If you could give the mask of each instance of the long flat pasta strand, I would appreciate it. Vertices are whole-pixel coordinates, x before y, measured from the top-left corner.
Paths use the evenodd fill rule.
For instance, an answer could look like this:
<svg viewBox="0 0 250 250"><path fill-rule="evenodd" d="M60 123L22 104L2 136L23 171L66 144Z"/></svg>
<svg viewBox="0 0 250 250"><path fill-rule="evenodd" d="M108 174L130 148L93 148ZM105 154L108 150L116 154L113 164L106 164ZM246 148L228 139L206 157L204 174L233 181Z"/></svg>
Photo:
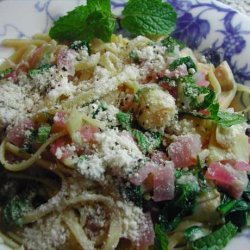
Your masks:
<svg viewBox="0 0 250 250"><path fill-rule="evenodd" d="M51 136L36 152L35 154L31 156L32 157L27 160L25 160L19 163L10 164L5 158L6 144L7 143L4 139L0 147L0 161L7 170L14 171L21 171L28 168L38 160L41 154L46 148L49 145L54 141L59 138L66 134L64 133L66 132L61 132Z"/></svg>
<svg viewBox="0 0 250 250"><path fill-rule="evenodd" d="M67 225L71 232L82 248L82 249L89 250L94 250L95 248L93 242L88 239L84 231L81 226L78 222L76 217L75 216L73 211L69 210L64 212L62 218L66 225Z"/></svg>

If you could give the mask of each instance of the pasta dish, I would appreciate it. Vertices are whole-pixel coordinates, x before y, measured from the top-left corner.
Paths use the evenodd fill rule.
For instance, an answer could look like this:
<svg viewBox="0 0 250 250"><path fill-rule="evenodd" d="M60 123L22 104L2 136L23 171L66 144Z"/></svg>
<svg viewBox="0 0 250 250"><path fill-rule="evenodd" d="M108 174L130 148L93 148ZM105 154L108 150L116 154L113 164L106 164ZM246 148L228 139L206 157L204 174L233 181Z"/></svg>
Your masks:
<svg viewBox="0 0 250 250"><path fill-rule="evenodd" d="M235 234L247 225L248 211L250 207L249 170L249 127L243 111L235 112L235 101L238 86L226 61L216 67L203 56L197 54L170 36L138 36L128 38L119 34L113 34L108 41L94 37L88 40L80 39L63 41L48 35L38 34L29 39L10 39L2 41L4 46L14 48L15 52L0 66L0 132L1 136L0 157L0 239L10 249L83 249L88 250L103 249L205 249L222 249Z"/></svg>

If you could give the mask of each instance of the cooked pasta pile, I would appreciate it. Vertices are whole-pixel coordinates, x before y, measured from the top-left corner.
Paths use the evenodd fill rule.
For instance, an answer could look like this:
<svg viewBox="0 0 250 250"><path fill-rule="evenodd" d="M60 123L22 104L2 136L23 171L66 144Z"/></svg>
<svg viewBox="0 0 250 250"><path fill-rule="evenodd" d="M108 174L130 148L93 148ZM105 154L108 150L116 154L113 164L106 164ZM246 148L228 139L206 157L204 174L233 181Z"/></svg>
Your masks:
<svg viewBox="0 0 250 250"><path fill-rule="evenodd" d="M153 40L141 36L131 39L112 34L111 42L106 43L96 38L89 43L78 41L68 44L60 44L45 35L36 35L30 40L4 40L3 45L16 50L0 67L0 121L1 135L0 158L1 165L0 176L0 238L11 249L150 249L159 243L159 235L167 235L169 249L198 249L203 244L208 244L211 234L215 240L218 234L226 243L245 222L233 220L230 215L242 215L239 210L225 212L225 206L237 202L249 202L248 172L249 168L249 138L245 133L248 128L243 112L235 113L237 109L238 87L228 64L224 62L216 67L170 37Z"/></svg>

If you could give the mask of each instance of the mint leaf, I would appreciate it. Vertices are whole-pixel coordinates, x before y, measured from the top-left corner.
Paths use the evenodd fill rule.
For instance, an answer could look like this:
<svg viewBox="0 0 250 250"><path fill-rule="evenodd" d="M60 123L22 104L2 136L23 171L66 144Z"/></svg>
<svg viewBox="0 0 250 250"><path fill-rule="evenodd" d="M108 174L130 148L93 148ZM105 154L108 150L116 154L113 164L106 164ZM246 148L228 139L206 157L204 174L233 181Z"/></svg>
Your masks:
<svg viewBox="0 0 250 250"><path fill-rule="evenodd" d="M38 130L36 141L39 143L45 143L45 142L48 138L51 130L51 126L48 124L44 124L40 126Z"/></svg>
<svg viewBox="0 0 250 250"><path fill-rule="evenodd" d="M154 229L155 233L155 235L154 248L152 249L157 250L167 250L168 248L168 241L167 236L164 230L161 226L162 225L156 224Z"/></svg>
<svg viewBox="0 0 250 250"><path fill-rule="evenodd" d="M7 75L11 73L13 70L12 68L7 68L7 69L0 71L0 80L4 79Z"/></svg>
<svg viewBox="0 0 250 250"><path fill-rule="evenodd" d="M45 71L47 70L52 66L49 64L44 64L39 67L38 68L29 70L28 75L29 77L33 79L34 78L39 74L41 74Z"/></svg>
<svg viewBox="0 0 250 250"><path fill-rule="evenodd" d="M87 6L89 6L89 8L95 11L99 11L106 12L110 14L111 14L111 7L110 0L87 0Z"/></svg>
<svg viewBox="0 0 250 250"><path fill-rule="evenodd" d="M168 36L168 37L162 40L161 41L162 47L163 45L166 49L167 54L168 53L172 53L174 50L175 46L179 46L181 50L182 49L186 46L183 43L175 39L170 36Z"/></svg>
<svg viewBox="0 0 250 250"><path fill-rule="evenodd" d="M185 108L189 111L205 109L209 107L214 103L215 97L216 96L214 91L206 87L202 87L197 85L194 81L193 77L190 75L178 79L176 80L178 85L179 85L180 93L184 93L180 97L181 102L185 103ZM177 61L178 59L172 63L174 69L177 64L179 65L180 61ZM190 63L189 66L193 67L191 62L188 58L189 57L185 57L186 63ZM182 59L184 58L179 58Z"/></svg>
<svg viewBox="0 0 250 250"><path fill-rule="evenodd" d="M140 149L143 153L146 153L151 151L154 149L159 147L161 143L161 138L162 138L161 134L156 132L148 133L144 133L136 129L134 129L133 128L132 133Z"/></svg>
<svg viewBox="0 0 250 250"><path fill-rule="evenodd" d="M189 56L185 57L183 57L179 58L172 62L169 66L169 70L172 71L174 70L179 66L183 64L185 64L187 67L187 69L191 69L192 68L196 70L196 66L191 57Z"/></svg>
<svg viewBox="0 0 250 250"><path fill-rule="evenodd" d="M116 115L116 117L122 128L127 130L130 131L131 129L132 119L132 115L130 113L118 112Z"/></svg>
<svg viewBox="0 0 250 250"><path fill-rule="evenodd" d="M190 250L219 250L223 249L232 238L233 238L237 231L237 227L233 225L233 224L229 222L217 230L210 234L197 240L196 240L190 244Z"/></svg>
<svg viewBox="0 0 250 250"><path fill-rule="evenodd" d="M8 227L21 227L22 225L22 216L26 213L31 211L32 210L32 206L28 200L21 199L19 196L15 196L10 200L8 201L3 210L3 219L2 217L4 224Z"/></svg>
<svg viewBox="0 0 250 250"><path fill-rule="evenodd" d="M87 40L84 31L86 27L86 20L88 16L89 12L89 10L87 6L81 6L77 7L73 10L67 13L67 15L60 17L56 22L55 20L54 26L50 29L49 33L50 37L56 40L63 41Z"/></svg>
<svg viewBox="0 0 250 250"><path fill-rule="evenodd" d="M105 42L109 42L114 30L115 26L115 20L113 16L109 15L108 16L105 12L95 11L93 13L89 14L89 15L86 20L86 27L84 31L85 33L86 31L86 40L89 41L93 39L94 38L99 38L103 40Z"/></svg>
<svg viewBox="0 0 250 250"><path fill-rule="evenodd" d="M169 35L174 29L176 21L176 13L172 6L166 3L162 3L161 0L130 0L126 5L122 13L122 17L121 24L123 28L136 35L142 35L146 36L150 35L154 35L158 36L163 35Z"/></svg>
<svg viewBox="0 0 250 250"><path fill-rule="evenodd" d="M184 232L184 237L188 242L193 241L204 236L204 232L203 232L201 227L197 226L193 226L189 228L187 228Z"/></svg>
<svg viewBox="0 0 250 250"><path fill-rule="evenodd" d="M76 51L83 50L85 48L87 49L89 54L90 54L91 51L90 50L89 43L87 41L83 40L82 41L78 40L80 41L74 41L74 42L70 44L69 48L70 48Z"/></svg>
<svg viewBox="0 0 250 250"><path fill-rule="evenodd" d="M240 124L247 121L245 117L241 115L236 113L232 113L219 111L217 117L218 115L217 123L222 126L225 127L229 127L233 125Z"/></svg>
<svg viewBox="0 0 250 250"><path fill-rule="evenodd" d="M153 150L154 149L159 147L161 143L162 136L160 133L156 132L151 132L144 133L137 129L132 128L132 116L130 113L118 112L116 115L116 117L122 128L127 130L131 132L138 145L138 146L143 153L146 153Z"/></svg>
<svg viewBox="0 0 250 250"><path fill-rule="evenodd" d="M61 41L65 41L86 40L87 42L95 38L99 38L106 42L109 41L114 29L115 25L115 19L108 10L108 7L106 2L99 1L95 2L90 0L88 3L90 5L77 7L72 11L68 12L68 14L60 18L55 22L53 27L50 29L49 34L53 39Z"/></svg>

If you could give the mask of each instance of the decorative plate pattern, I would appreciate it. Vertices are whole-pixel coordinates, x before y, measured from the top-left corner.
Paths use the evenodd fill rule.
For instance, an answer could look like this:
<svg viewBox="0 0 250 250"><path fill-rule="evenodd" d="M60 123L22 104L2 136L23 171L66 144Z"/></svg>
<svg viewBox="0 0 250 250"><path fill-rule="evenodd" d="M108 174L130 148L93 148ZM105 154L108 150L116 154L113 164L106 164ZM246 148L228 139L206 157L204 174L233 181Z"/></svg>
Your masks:
<svg viewBox="0 0 250 250"><path fill-rule="evenodd" d="M210 0L165 0L173 5L178 14L178 20L176 28L173 35L184 42L193 49L203 53L217 66L221 61L227 60L232 68L237 81L245 85L250 86L250 23L250 18L216 1ZM0 40L8 38L24 38L36 33L43 33L47 32L52 22L62 15L76 6L86 2L81 0L0 0ZM226 249L229 250L250 250L250 231L247 231L237 236ZM125 0L113 0L111 3L115 14L119 15L124 4ZM0 59L8 56L10 51L0 46ZM249 104L249 94L246 97ZM2 248L0 242L0 250L7 248Z"/></svg>

